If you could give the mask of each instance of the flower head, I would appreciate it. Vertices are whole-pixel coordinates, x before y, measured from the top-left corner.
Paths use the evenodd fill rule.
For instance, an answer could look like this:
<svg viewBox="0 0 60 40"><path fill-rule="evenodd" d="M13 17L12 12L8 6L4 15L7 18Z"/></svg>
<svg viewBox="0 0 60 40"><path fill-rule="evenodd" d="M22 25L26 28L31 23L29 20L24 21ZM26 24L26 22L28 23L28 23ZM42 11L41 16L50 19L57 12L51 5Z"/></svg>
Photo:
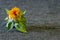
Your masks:
<svg viewBox="0 0 60 40"><path fill-rule="evenodd" d="M21 16L21 14L22 14L20 9L16 7L12 8L9 12L8 17L9 15L9 19L15 19L20 20Z"/></svg>

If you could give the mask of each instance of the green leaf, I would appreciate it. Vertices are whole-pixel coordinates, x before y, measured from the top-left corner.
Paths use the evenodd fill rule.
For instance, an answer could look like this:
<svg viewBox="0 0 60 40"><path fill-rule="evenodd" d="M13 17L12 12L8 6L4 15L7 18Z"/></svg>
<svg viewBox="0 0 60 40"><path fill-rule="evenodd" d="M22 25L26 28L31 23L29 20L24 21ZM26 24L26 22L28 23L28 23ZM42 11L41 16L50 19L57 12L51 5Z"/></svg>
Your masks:
<svg viewBox="0 0 60 40"><path fill-rule="evenodd" d="M13 27L13 22L9 21L8 22L6 25L6 29L7 27L8 31L12 29Z"/></svg>
<svg viewBox="0 0 60 40"><path fill-rule="evenodd" d="M5 20L8 20L8 17L6 17Z"/></svg>
<svg viewBox="0 0 60 40"><path fill-rule="evenodd" d="M23 16L26 12L26 10L22 11L21 12Z"/></svg>
<svg viewBox="0 0 60 40"><path fill-rule="evenodd" d="M7 10L6 8L5 10L8 15L9 11L8 8Z"/></svg>
<svg viewBox="0 0 60 40"><path fill-rule="evenodd" d="M22 14L21 21L21 22L25 24L26 23L26 19Z"/></svg>
<svg viewBox="0 0 60 40"><path fill-rule="evenodd" d="M26 12L26 11L27 10L23 11L23 14L27 13Z"/></svg>
<svg viewBox="0 0 60 40"><path fill-rule="evenodd" d="M16 23L15 27L16 27L17 30L21 32L26 32L24 33L28 32L26 30L26 25L25 25L22 23Z"/></svg>

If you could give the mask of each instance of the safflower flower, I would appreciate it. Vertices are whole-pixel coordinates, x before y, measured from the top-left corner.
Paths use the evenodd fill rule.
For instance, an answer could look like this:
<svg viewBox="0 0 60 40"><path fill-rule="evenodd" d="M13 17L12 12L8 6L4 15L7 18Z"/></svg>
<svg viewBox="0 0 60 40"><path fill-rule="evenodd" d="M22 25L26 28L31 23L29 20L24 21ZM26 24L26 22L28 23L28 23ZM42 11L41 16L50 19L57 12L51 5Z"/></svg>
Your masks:
<svg viewBox="0 0 60 40"><path fill-rule="evenodd" d="M20 11L22 10L17 7L13 7L11 10L7 10L6 8L6 12L8 15L9 16L4 19L7 20L6 29L7 27L8 31L12 29L14 27L19 31L23 32L27 32L26 29L26 17L25 19L24 15L26 11Z"/></svg>

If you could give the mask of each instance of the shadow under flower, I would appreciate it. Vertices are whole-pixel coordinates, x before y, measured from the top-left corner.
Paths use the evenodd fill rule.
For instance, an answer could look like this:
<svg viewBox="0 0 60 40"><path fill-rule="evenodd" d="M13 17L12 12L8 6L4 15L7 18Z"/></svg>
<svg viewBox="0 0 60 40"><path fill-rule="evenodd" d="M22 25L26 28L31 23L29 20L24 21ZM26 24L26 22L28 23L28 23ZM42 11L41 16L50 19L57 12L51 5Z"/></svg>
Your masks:
<svg viewBox="0 0 60 40"><path fill-rule="evenodd" d="M54 31L55 29L55 31L60 29L60 28L51 27L43 26L39 27L41 26L29 26L28 28L27 26L27 31L30 32L36 32L47 31Z"/></svg>
<svg viewBox="0 0 60 40"><path fill-rule="evenodd" d="M49 31L57 31L58 30L59 32L60 28L51 27L45 26L28 26L26 27L28 32L38 32ZM5 28L6 22L2 23L4 24L0 24L5 27L0 27L0 30L4 30L7 31ZM18 32L20 31L18 31L14 28L10 31L8 32L16 32L14 31Z"/></svg>

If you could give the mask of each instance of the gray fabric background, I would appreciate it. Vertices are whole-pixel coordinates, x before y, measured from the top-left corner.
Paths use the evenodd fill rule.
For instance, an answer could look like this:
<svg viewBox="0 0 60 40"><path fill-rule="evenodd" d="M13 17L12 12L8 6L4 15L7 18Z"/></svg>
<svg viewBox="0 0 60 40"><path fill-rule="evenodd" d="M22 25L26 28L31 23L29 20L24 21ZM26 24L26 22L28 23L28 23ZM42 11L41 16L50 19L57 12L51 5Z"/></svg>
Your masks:
<svg viewBox="0 0 60 40"><path fill-rule="evenodd" d="M59 30L60 26L60 0L0 0L0 40L60 40L60 28ZM11 9L12 7L16 6L22 9L23 10L27 10L26 14L25 15L25 16L27 20L27 27L28 33L22 33L15 30L17 29L13 29L9 32L8 33L6 29L5 31L5 22L7 22L3 19L7 16L5 11L6 7L7 9ZM55 28L50 28L53 27Z"/></svg>

